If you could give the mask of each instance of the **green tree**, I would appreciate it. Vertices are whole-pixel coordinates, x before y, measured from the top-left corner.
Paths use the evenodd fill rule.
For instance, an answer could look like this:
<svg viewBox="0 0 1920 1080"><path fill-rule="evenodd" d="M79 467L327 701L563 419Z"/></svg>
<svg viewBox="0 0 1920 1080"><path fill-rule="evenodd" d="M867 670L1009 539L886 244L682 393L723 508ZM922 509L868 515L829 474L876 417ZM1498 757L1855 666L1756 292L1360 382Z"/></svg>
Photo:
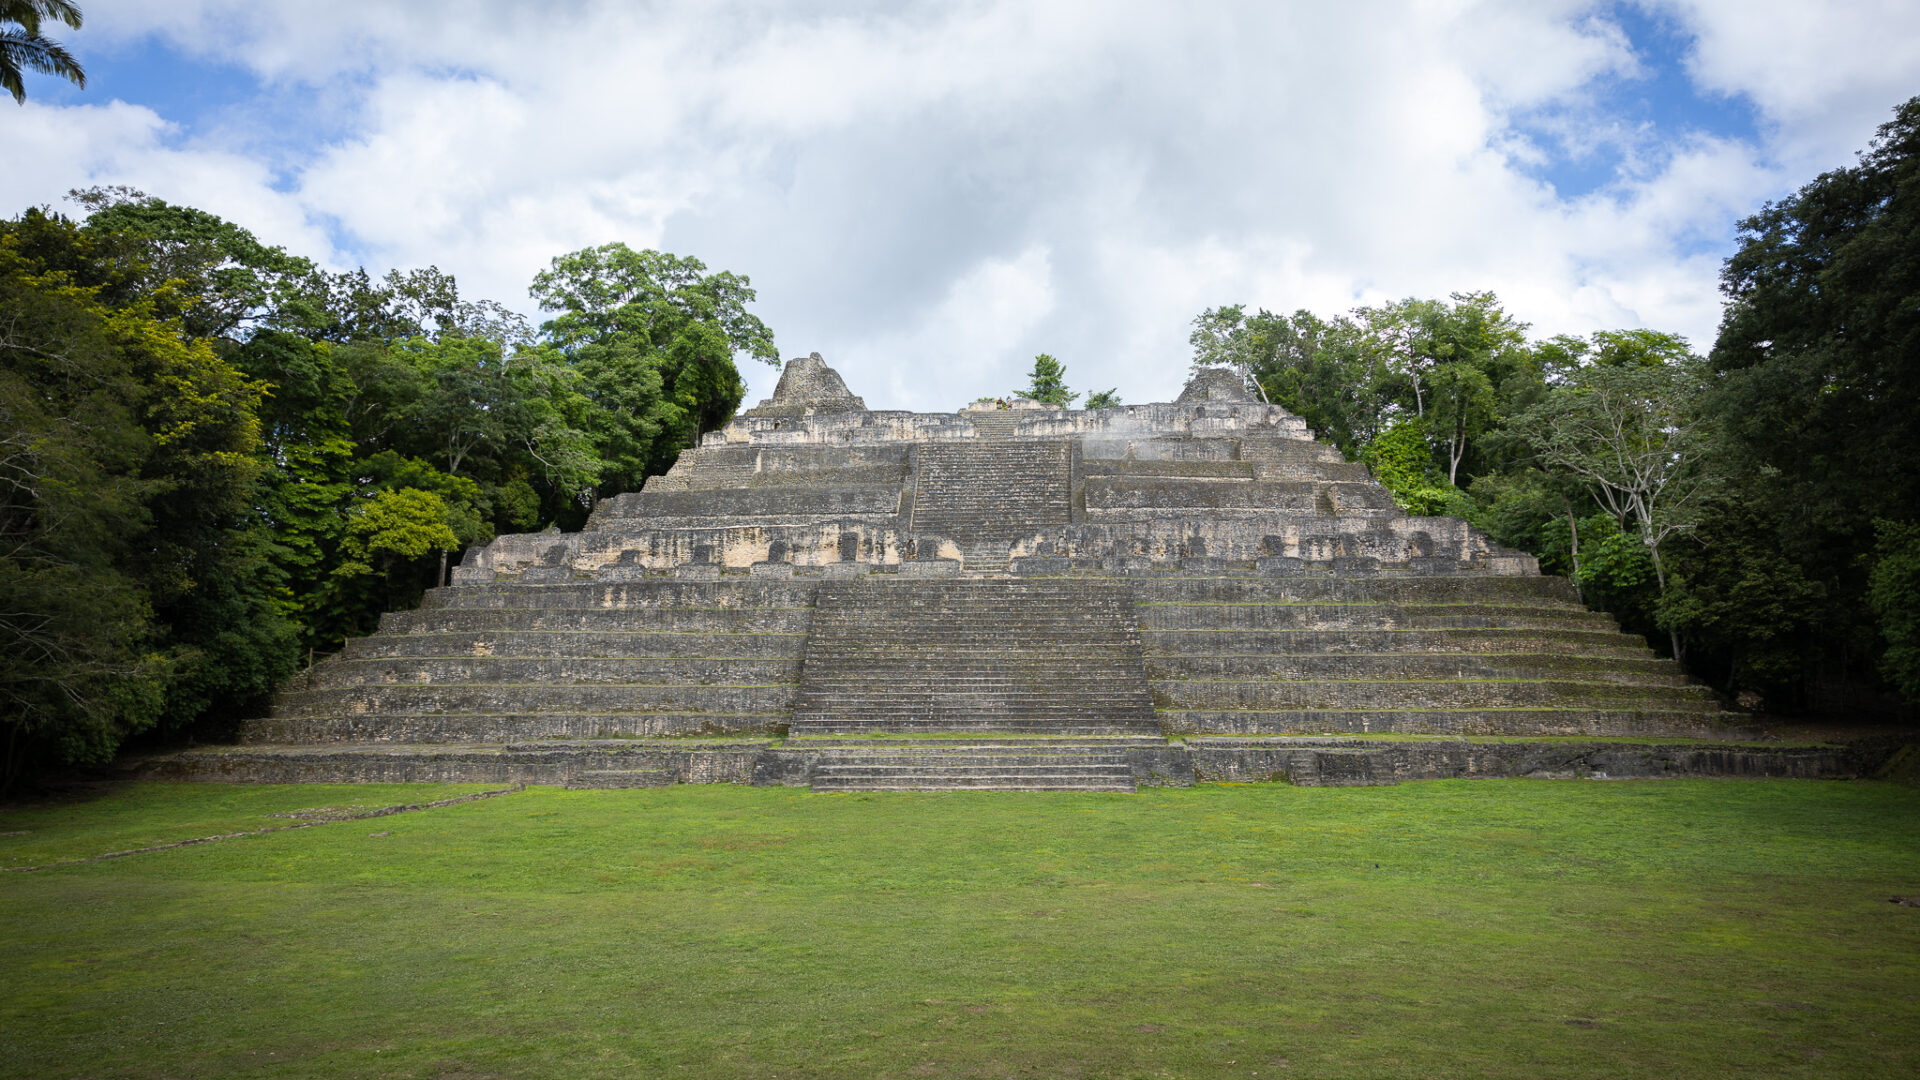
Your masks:
<svg viewBox="0 0 1920 1080"><path fill-rule="evenodd" d="M1470 448L1486 432L1494 421L1497 401L1494 387L1487 373L1472 363L1457 362L1439 366L1430 377L1432 399L1428 426L1435 434L1434 441L1441 450L1446 464L1446 480L1449 488L1457 484L1461 463Z"/></svg>
<svg viewBox="0 0 1920 1080"><path fill-rule="evenodd" d="M250 709L292 668L292 628L274 602L275 582L253 514L262 387L219 356L207 341L185 334L177 314L189 301L164 288L143 296L141 266L127 266L119 246L61 218L33 212L0 227L0 274L11 319L0 343L1 403L9 436L6 548L0 555L5 631L19 646L0 681L10 687L9 772L23 759L99 761L144 728L177 732Z"/></svg>
<svg viewBox="0 0 1920 1080"><path fill-rule="evenodd" d="M449 520L450 508L441 495L409 487L379 491L353 509L347 520L343 548L346 558L334 572L342 577L379 573L387 574L427 555L457 547L460 541Z"/></svg>
<svg viewBox="0 0 1920 1080"><path fill-rule="evenodd" d="M606 339L615 334L636 334L662 349L692 323L717 328L732 350L773 365L779 362L771 331L745 308L755 297L748 278L727 272L708 273L700 260L650 250L636 251L618 242L555 257L549 269L537 274L530 291L543 309L560 313L544 327L550 339L563 348Z"/></svg>
<svg viewBox="0 0 1920 1080"><path fill-rule="evenodd" d="M1669 555L1667 589L1626 616L1635 623L1645 618L1680 635L1686 644L1687 665L1697 674L1734 693L1755 692L1771 707L1788 706L1798 700L1816 654L1827 601L1825 585L1809 579L1799 564L1779 550L1776 525L1744 491L1725 490L1706 504L1692 535L1700 542L1679 544Z"/></svg>
<svg viewBox="0 0 1920 1080"><path fill-rule="evenodd" d="M311 262L260 242L251 232L204 211L168 203L126 186L69 190L68 198L88 211L87 231L116 248L129 267L138 267L137 285L142 295L157 298L163 289L176 300L182 329L190 336L243 341L253 327L272 320L297 324L316 319L311 283L317 271Z"/></svg>
<svg viewBox="0 0 1920 1080"><path fill-rule="evenodd" d="M0 0L0 87L10 92L18 104L25 103L24 71L31 70L66 78L83 89L86 84L85 72L76 59L59 43L44 36L40 31L43 20L55 20L77 30L82 26L82 15L78 7L66 0Z"/></svg>
<svg viewBox="0 0 1920 1080"><path fill-rule="evenodd" d="M1388 489L1399 506L1409 514L1425 516L1453 513L1458 510L1457 493L1440 478L1433 466L1424 421L1416 417L1406 417L1395 423L1363 448L1360 456L1378 482Z"/></svg>
<svg viewBox="0 0 1920 1080"><path fill-rule="evenodd" d="M148 594L124 565L149 521L147 505L158 486L140 475L152 441L138 420L144 391L123 361L94 292L21 256L18 235L0 235L0 306L9 316L0 332L0 724L6 728L1 790L29 764L40 761L97 762L108 758L129 733L153 725L164 709L168 664L158 649Z"/></svg>
<svg viewBox="0 0 1920 1080"><path fill-rule="evenodd" d="M1087 410L1119 407L1122 403L1116 387L1103 391L1089 393L1084 406Z"/></svg>
<svg viewBox="0 0 1920 1080"><path fill-rule="evenodd" d="M1888 679L1909 701L1920 699L1920 525L1882 520L1876 522L1877 541L1869 581L1868 599L1879 620L1887 645L1881 664Z"/></svg>
<svg viewBox="0 0 1920 1080"><path fill-rule="evenodd" d="M1262 309L1250 315L1242 304L1208 309L1193 321L1194 365L1229 365L1247 373L1264 398L1292 411L1351 458L1405 417L1416 419L1431 456L1452 485L1474 475L1480 436L1498 427L1501 415L1530 400L1541 379L1526 341L1525 326L1506 314L1492 293L1457 293L1450 302L1410 299L1326 319L1304 310L1287 317Z"/></svg>
<svg viewBox="0 0 1920 1080"><path fill-rule="evenodd" d="M1432 420L1425 427L1431 449L1452 483L1458 482L1464 460L1501 410L1502 399L1525 389L1534 379L1524 326L1506 313L1492 293L1454 293L1450 302L1411 299L1353 312L1355 334L1364 367L1379 384L1378 396L1389 409Z"/></svg>
<svg viewBox="0 0 1920 1080"><path fill-rule="evenodd" d="M1357 459L1361 448L1379 436L1392 421L1391 402L1384 393L1384 372L1376 358L1363 348L1361 330L1350 318L1323 319L1302 309L1288 318L1261 310L1252 320L1251 342L1256 346L1252 369L1269 400L1304 418L1311 428L1336 445L1350 460Z"/></svg>
<svg viewBox="0 0 1920 1080"><path fill-rule="evenodd" d="M1662 594L1668 586L1662 546L1675 535L1692 531L1716 477L1705 465L1707 433L1699 412L1702 386L1700 364L1689 362L1651 366L1588 366L1577 370L1537 404L1511 418L1511 430L1532 448L1541 467L1583 486L1618 524L1620 534L1634 537L1644 548ZM1677 632L1671 641L1678 657L1680 643Z"/></svg>
<svg viewBox="0 0 1920 1080"><path fill-rule="evenodd" d="M1828 172L1740 224L1739 248L1724 266L1721 285L1728 303L1710 362L1720 377L1712 407L1725 429L1729 466L1741 491L1776 528L1773 543L1828 595L1815 655L1831 680L1872 679L1880 651L1905 632L1869 601L1878 521L1914 522L1920 515L1920 363L1920 241L1920 97L1901 104L1854 166Z"/></svg>
<svg viewBox="0 0 1920 1080"><path fill-rule="evenodd" d="M747 278L726 272L709 273L699 260L614 243L561 256L536 276L530 292L544 310L558 313L542 329L560 359L580 374L577 391L591 407L581 415L600 463L598 493L604 496L637 489L647 476L666 470L684 447L731 418L746 391L734 358L743 354L771 364L779 362L771 331L745 308L755 298Z"/></svg>
<svg viewBox="0 0 1920 1080"><path fill-rule="evenodd" d="M1265 398L1266 392L1255 377L1255 366L1263 351L1264 343L1259 340L1255 324L1249 321L1242 304L1217 308L1208 308L1193 320L1189 342L1194 350L1189 373L1197 373L1201 368L1223 366L1233 368Z"/></svg>
<svg viewBox="0 0 1920 1080"><path fill-rule="evenodd" d="M1016 394L1035 401L1069 408L1080 395L1067 389L1064 379L1064 367L1051 355L1042 353L1036 356L1029 377L1029 386Z"/></svg>

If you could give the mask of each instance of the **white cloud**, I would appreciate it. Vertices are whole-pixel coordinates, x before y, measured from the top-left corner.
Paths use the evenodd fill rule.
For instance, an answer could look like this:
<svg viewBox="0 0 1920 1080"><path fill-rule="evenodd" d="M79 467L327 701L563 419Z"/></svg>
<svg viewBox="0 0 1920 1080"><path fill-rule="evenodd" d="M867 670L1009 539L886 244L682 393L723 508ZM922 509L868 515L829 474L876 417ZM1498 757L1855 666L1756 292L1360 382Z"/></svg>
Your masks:
<svg viewBox="0 0 1920 1080"><path fill-rule="evenodd" d="M1020 355L1018 349L1055 305L1048 249L1037 245L1010 259L984 259L954 281L944 296L905 332L870 338L838 352L828 360L844 371L857 370L866 375L865 390L855 388L873 408L923 395L957 404L986 394L1006 394L1025 383L1031 357ZM802 342L788 352L820 351Z"/></svg>
<svg viewBox="0 0 1920 1080"><path fill-rule="evenodd" d="M148 108L116 101L103 105L49 107L30 100L10 115L0 133L8 164L0 173L0 205L19 211L38 204L69 215L81 212L64 198L70 189L121 183L178 201L191 201L308 256L338 262L327 235L295 200L273 189L271 173L264 164L236 150L186 143L177 145L171 125Z"/></svg>
<svg viewBox="0 0 1920 1080"><path fill-rule="evenodd" d="M1763 119L1763 145L1691 135L1595 194L1564 199L1534 175L1548 156L1582 146L1633 147L1641 137L1591 109L1594 80L1641 73L1643 63L1604 4L1389 0L1340 5L978 2L966 4L704 3L530 5L447 0L406 4L94 1L86 33L109 43L156 35L193 54L250 68L283 100L323 89L328 136L275 163L291 181L277 187L243 121L185 134L135 105L22 110L0 134L18 167L0 180L16 208L91 182L125 182L226 215L293 249L329 258L325 227L372 269L433 263L459 276L466 292L525 306L525 283L556 253L613 240L667 248L752 277L785 353L820 350L875 407L945 408L1017 385L1036 351L1061 357L1076 388L1118 386L1129 401L1175 392L1186 369L1188 320L1205 306L1231 302L1333 313L1358 303L1492 288L1541 333L1648 324L1709 344L1719 315L1715 276L1730 222L1824 169L1844 164L1920 75L1920 16L1896 4L1647 0L1699 37L1688 68L1705 88L1751 99ZM1558 108L1565 119L1552 148L1530 144L1511 125L1515 116ZM771 391L773 372L754 370L750 400Z"/></svg>
<svg viewBox="0 0 1920 1080"><path fill-rule="evenodd" d="M1740 0L1732 3L1701 0L1657 0L1657 6L1675 13L1699 38L1688 65L1694 78L1712 91L1751 98L1777 127L1775 151L1795 173L1845 165L1897 103L1920 91L1920 14L1908 0Z"/></svg>

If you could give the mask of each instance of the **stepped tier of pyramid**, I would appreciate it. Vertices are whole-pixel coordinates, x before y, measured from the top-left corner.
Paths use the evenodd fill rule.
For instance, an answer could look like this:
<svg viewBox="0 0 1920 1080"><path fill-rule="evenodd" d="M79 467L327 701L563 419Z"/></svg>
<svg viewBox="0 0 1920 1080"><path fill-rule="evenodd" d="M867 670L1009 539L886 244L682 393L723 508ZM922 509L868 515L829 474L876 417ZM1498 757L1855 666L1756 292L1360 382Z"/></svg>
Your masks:
<svg viewBox="0 0 1920 1080"><path fill-rule="evenodd" d="M582 532L504 536L466 553L450 583L296 679L236 746L178 753L150 765L159 775L232 780L510 780L600 787L712 782L809 785L817 790L1013 788L1121 791L1211 778L1348 784L1437 776L1838 775L1851 768L1843 752L1745 743L1714 695L1580 601L1572 586L1455 518L1406 516L1360 466L1315 439L1298 417L1254 398L1236 372L1203 368L1176 402L1078 411L1021 402L936 414L870 410L817 355L788 362L773 396L704 439L641 491L602 501Z"/></svg>

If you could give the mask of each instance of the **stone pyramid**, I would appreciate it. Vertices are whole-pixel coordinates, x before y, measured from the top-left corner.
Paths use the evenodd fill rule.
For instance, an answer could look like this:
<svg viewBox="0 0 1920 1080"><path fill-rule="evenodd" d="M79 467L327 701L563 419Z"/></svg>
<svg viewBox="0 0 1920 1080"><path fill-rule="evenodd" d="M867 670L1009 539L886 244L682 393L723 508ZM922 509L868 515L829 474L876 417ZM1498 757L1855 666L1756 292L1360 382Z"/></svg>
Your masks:
<svg viewBox="0 0 1920 1080"><path fill-rule="evenodd" d="M699 782L806 784L818 789L1014 788L1114 790L1211 778L1365 784L1432 775L1821 775L1838 767L1816 754L1736 745L1715 696L1580 601L1572 586L1455 518L1406 516L1371 478L1226 369L1201 370L1176 402L1076 411L1022 401L940 413L870 410L817 355L789 362L773 396L704 439L641 491L602 501L581 533L508 535L466 553L451 583L293 681L268 717L246 725L241 745L177 754L152 766L162 775L259 780L510 780L603 787Z"/></svg>

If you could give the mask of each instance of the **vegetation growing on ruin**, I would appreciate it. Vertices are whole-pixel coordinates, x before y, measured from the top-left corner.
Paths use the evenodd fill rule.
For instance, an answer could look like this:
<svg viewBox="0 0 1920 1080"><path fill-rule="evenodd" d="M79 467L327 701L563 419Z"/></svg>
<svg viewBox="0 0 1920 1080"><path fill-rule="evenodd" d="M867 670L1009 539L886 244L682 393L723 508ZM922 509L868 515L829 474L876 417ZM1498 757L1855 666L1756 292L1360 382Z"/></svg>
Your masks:
<svg viewBox="0 0 1920 1080"><path fill-rule="evenodd" d="M1390 788L1300 788L1271 784L1100 794L809 794L803 790L700 786L622 792L537 789L423 812L351 821L0 878L11 934L0 964L0 1076L863 1076L1901 1076L1920 1070L1920 909L1888 901L1920 895L1920 805L1909 788L1872 783L1446 781ZM38 863L188 837L289 824L288 814L426 802L473 788L152 784L0 817L0 864Z"/></svg>

